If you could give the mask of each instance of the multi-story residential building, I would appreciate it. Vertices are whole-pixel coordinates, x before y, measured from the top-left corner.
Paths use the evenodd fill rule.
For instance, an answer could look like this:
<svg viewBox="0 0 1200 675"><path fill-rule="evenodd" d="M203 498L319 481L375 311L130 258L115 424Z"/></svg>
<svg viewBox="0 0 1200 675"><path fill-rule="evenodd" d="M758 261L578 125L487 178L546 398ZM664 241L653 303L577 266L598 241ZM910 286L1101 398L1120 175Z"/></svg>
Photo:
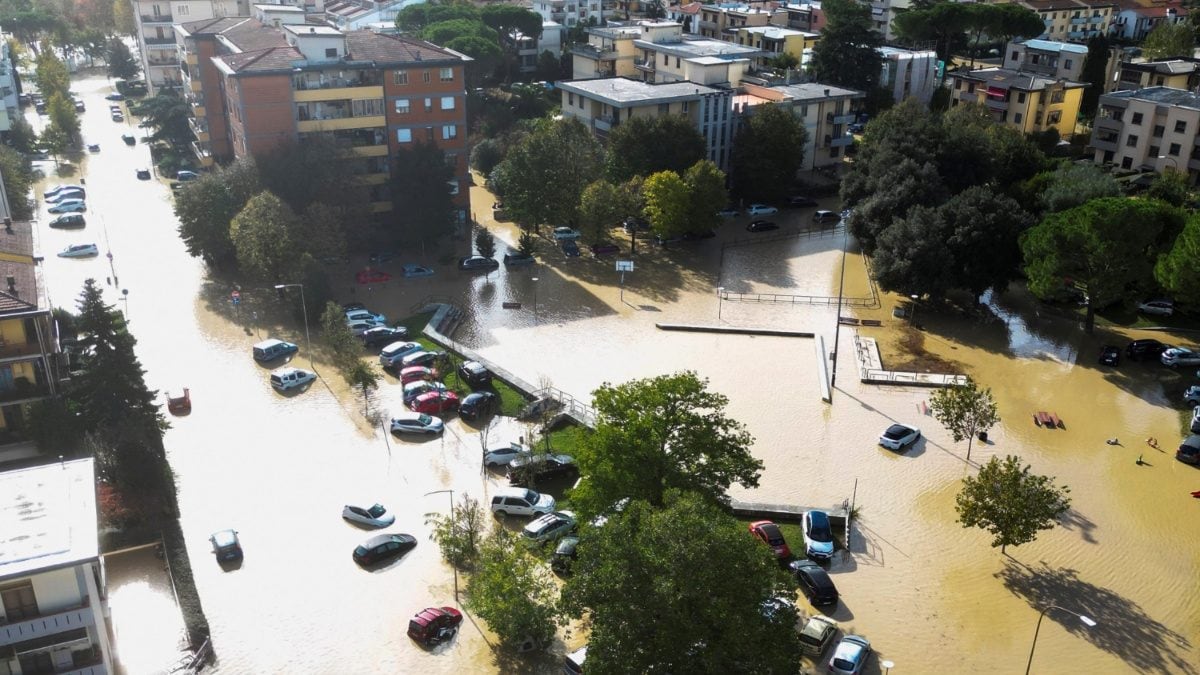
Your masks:
<svg viewBox="0 0 1200 675"><path fill-rule="evenodd" d="M668 21L679 23L683 26L683 33L699 35L700 31L699 23L700 15L703 5L699 2L674 4L667 8L665 19Z"/></svg>
<svg viewBox="0 0 1200 675"><path fill-rule="evenodd" d="M175 89L181 85L180 60L173 27L181 23L227 16L244 16L249 14L248 0L130 0L133 4L136 32L144 75L151 93L155 94L160 89Z"/></svg>
<svg viewBox="0 0 1200 675"><path fill-rule="evenodd" d="M825 24L825 17L820 2L788 4L778 8L771 18L771 24L806 32L820 33Z"/></svg>
<svg viewBox="0 0 1200 675"><path fill-rule="evenodd" d="M581 24L585 25L592 24L597 25L602 24L605 16L602 0L532 0L532 10L542 16L543 21L553 22L569 28Z"/></svg>
<svg viewBox="0 0 1200 675"><path fill-rule="evenodd" d="M639 52L634 41L641 38L643 33L641 26L613 26L587 29L588 43L571 45L573 61L573 80L609 77L636 77L638 72L635 67Z"/></svg>
<svg viewBox="0 0 1200 675"><path fill-rule="evenodd" d="M6 139L14 120L20 115L19 100L20 89L19 76L14 66L10 49L9 35L0 31L0 139Z"/></svg>
<svg viewBox="0 0 1200 675"><path fill-rule="evenodd" d="M1190 185L1194 184L1200 165L1200 95L1187 90L1162 87L1152 87L1144 89L1113 92L1100 97L1090 145L1095 151L1094 162L1117 165L1122 168L1161 171L1168 169L1187 172Z"/></svg>
<svg viewBox="0 0 1200 675"><path fill-rule="evenodd" d="M802 66L808 63L812 48L821 36L817 33L808 32L768 25L762 26L743 27L738 29L735 40L736 44L752 47L763 52L756 60L755 66L764 70L769 67L769 61L785 53L794 56Z"/></svg>
<svg viewBox="0 0 1200 675"><path fill-rule="evenodd" d="M177 29L185 62L184 83L191 97L197 156L204 158L230 159L269 151L282 143L322 137L349 149L354 157L348 170L370 187L372 207L376 212L390 210L389 158L418 141L435 142L455 165L455 178L451 187L458 216L464 222L469 212L468 137L464 72L468 57L420 40L365 31L347 31L304 23L304 15L281 5L255 5L255 17L228 18L184 24Z"/></svg>
<svg viewBox="0 0 1200 675"><path fill-rule="evenodd" d="M773 13L765 9L755 8L745 4L739 5L713 5L702 5L700 12L699 33L703 37L721 40L734 41L738 28L750 26L767 26Z"/></svg>
<svg viewBox="0 0 1200 675"><path fill-rule="evenodd" d="M1162 23L1179 23L1188 21L1189 10L1181 0L1115 0L1117 7L1112 23L1112 35L1130 40L1140 42L1156 27ZM1192 56L1192 54L1177 54L1172 56Z"/></svg>
<svg viewBox="0 0 1200 675"><path fill-rule="evenodd" d="M897 14L909 8L911 0L871 0L867 3L871 6L874 28L888 41L896 40L897 36L893 27L893 22Z"/></svg>
<svg viewBox="0 0 1200 675"><path fill-rule="evenodd" d="M1127 61L1121 61L1110 85L1109 91L1137 90L1152 87L1164 87L1178 89L1195 90L1200 84L1200 64L1193 60L1177 59L1137 63Z"/></svg>
<svg viewBox="0 0 1200 675"><path fill-rule="evenodd" d="M342 30L355 30L366 29L375 24L394 24L397 15L405 6L422 3L426 0L339 0L324 6L324 20L330 25Z"/></svg>
<svg viewBox="0 0 1200 675"><path fill-rule="evenodd" d="M111 623L108 608L104 568L99 555L96 486L92 459L86 458L0 473L0 666L0 672L16 674L55 673L74 675L107 675L114 672Z"/></svg>
<svg viewBox="0 0 1200 675"><path fill-rule="evenodd" d="M768 103L789 106L806 128L807 136L801 170L808 170L841 164L846 148L853 144L853 136L849 134L848 127L857 117L855 101L866 97L862 92L816 83L807 83L768 87L746 83L734 98L734 112L738 119L754 114L755 108Z"/></svg>
<svg viewBox="0 0 1200 675"><path fill-rule="evenodd" d="M998 68L989 68L971 71L962 70L949 73L953 82L951 101L952 107L964 102L979 103L989 109L998 121L1026 133L1046 131L1054 127L1062 138L1073 136L1083 90L1088 84L1068 80L1051 78L1034 73Z"/></svg>
<svg viewBox="0 0 1200 675"><path fill-rule="evenodd" d="M519 31L514 30L511 34L507 36L507 41L516 49L518 68L523 73L531 73L535 71L542 53L549 52L557 59L561 57L564 26L552 21L543 21L541 35L536 37L525 35Z"/></svg>
<svg viewBox="0 0 1200 675"><path fill-rule="evenodd" d="M686 81L713 86L736 86L753 67L755 59L763 54L759 49L714 39L684 36L680 24L666 22L645 22L640 25L644 35L633 42L639 53L634 65L644 81L657 83Z"/></svg>
<svg viewBox="0 0 1200 675"><path fill-rule="evenodd" d="M1046 29L1038 38L1049 40L1063 40L1075 42L1085 42L1096 35L1107 35L1116 14L1115 0L1015 0L1016 3L1037 13L1044 21Z"/></svg>
<svg viewBox="0 0 1200 675"><path fill-rule="evenodd" d="M890 91L895 101L899 102L909 98L913 98L928 106L934 92L940 84L937 77L938 60L936 52L931 50L914 51L885 46L878 49L883 58L879 86Z"/></svg>
<svg viewBox="0 0 1200 675"><path fill-rule="evenodd" d="M1005 51L1003 67L1012 70L1018 70L1035 73L1056 79L1081 80L1084 62L1087 56L1088 50L1084 45L1053 40L1034 39L1023 41L1014 41L1009 43Z"/></svg>

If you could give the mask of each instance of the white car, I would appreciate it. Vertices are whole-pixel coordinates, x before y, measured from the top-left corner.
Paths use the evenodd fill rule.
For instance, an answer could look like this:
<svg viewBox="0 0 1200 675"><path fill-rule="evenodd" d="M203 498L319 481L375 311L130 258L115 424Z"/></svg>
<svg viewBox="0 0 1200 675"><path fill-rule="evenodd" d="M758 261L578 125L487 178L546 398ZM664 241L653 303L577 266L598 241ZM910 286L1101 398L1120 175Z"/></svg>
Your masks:
<svg viewBox="0 0 1200 675"><path fill-rule="evenodd" d="M45 198L46 204L56 204L71 199L80 200L82 201L86 199L86 193L82 188L72 187L66 187Z"/></svg>
<svg viewBox="0 0 1200 675"><path fill-rule="evenodd" d="M903 424L896 423L888 427L880 437L879 441L879 445L892 450L899 450L919 439L921 434L920 430L915 427Z"/></svg>
<svg viewBox="0 0 1200 675"><path fill-rule="evenodd" d="M768 205L755 203L757 204L751 204L747 211L748 215L772 215L778 213L778 208Z"/></svg>
<svg viewBox="0 0 1200 675"><path fill-rule="evenodd" d="M317 375L314 372L292 367L286 367L271 371L270 380L272 387L279 391L286 391L303 386L315 380Z"/></svg>
<svg viewBox="0 0 1200 675"><path fill-rule="evenodd" d="M43 197L46 199L50 199L65 191L72 191L85 192L85 188L79 185L65 184L60 184L52 187L43 192Z"/></svg>
<svg viewBox="0 0 1200 675"><path fill-rule="evenodd" d="M58 257L71 258L93 257L98 255L98 248L96 244L88 243L90 244L76 244L68 246L57 254Z"/></svg>
<svg viewBox="0 0 1200 675"><path fill-rule="evenodd" d="M553 235L555 240L575 240L580 238L581 234L577 231L569 227L562 226L554 228Z"/></svg>
<svg viewBox="0 0 1200 675"><path fill-rule="evenodd" d="M1164 351L1160 357L1163 365L1174 367L1182 365L1200 365L1200 353L1188 348L1180 347L1171 347Z"/></svg>
<svg viewBox="0 0 1200 675"><path fill-rule="evenodd" d="M373 328L379 327L382 325L372 321L354 321L346 323L351 332L356 337L360 337L367 331Z"/></svg>
<svg viewBox="0 0 1200 675"><path fill-rule="evenodd" d="M395 521L394 514L388 512L383 505L377 503L367 508L351 505L344 505L342 517L346 520L362 525L377 528L389 527Z"/></svg>
<svg viewBox="0 0 1200 675"><path fill-rule="evenodd" d="M1143 313L1150 315L1165 316L1172 316L1174 309L1172 300L1151 300L1138 304L1138 310Z"/></svg>
<svg viewBox="0 0 1200 675"><path fill-rule="evenodd" d="M832 530L828 516L824 511L811 510L804 513L802 519L803 534L807 556L815 560L829 560L833 557L834 547Z"/></svg>
<svg viewBox="0 0 1200 675"><path fill-rule="evenodd" d="M542 543L557 539L575 529L577 523L575 513L568 511L560 511L543 515L530 522L523 530L523 537L529 542Z"/></svg>
<svg viewBox="0 0 1200 675"><path fill-rule="evenodd" d="M838 644L828 664L828 672L835 675L859 675L863 670L870 655L871 649L869 641L862 637L854 635L847 635Z"/></svg>
<svg viewBox="0 0 1200 675"><path fill-rule="evenodd" d="M373 322L378 325L386 325L387 321L384 315L371 312L367 310L358 309L358 310L345 311L345 315L347 322Z"/></svg>
<svg viewBox="0 0 1200 675"><path fill-rule="evenodd" d="M86 202L82 199L74 198L70 198L54 204L47 209L48 213L54 214L71 213L81 213L87 210Z"/></svg>
<svg viewBox="0 0 1200 675"><path fill-rule="evenodd" d="M424 351L424 347L420 343L414 342L397 341L389 344L382 349L379 356L379 360L381 367L386 368L396 367L401 361L405 357L411 354Z"/></svg>
<svg viewBox="0 0 1200 675"><path fill-rule="evenodd" d="M411 413L401 413L392 418L390 427L393 434L406 433L440 434L444 429L444 425L441 419L427 414Z"/></svg>
<svg viewBox="0 0 1200 675"><path fill-rule="evenodd" d="M506 467L516 458L522 456L531 456L533 452L527 447L517 443L511 443L507 446L499 447L487 451L484 456L484 465L487 467Z"/></svg>

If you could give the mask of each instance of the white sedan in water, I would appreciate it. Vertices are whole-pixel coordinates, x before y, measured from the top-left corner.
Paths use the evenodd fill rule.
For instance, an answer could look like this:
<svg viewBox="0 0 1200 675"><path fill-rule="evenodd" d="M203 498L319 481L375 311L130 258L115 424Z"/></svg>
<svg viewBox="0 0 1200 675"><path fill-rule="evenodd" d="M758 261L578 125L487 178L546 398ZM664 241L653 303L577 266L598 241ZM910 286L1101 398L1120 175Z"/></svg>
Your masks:
<svg viewBox="0 0 1200 675"><path fill-rule="evenodd" d="M393 434L407 433L440 434L444 429L444 425L441 419L427 414L415 413L402 413L392 418L390 427Z"/></svg>
<svg viewBox="0 0 1200 675"><path fill-rule="evenodd" d="M349 505L344 506L342 517L351 522L369 527L382 528L390 526L395 521L394 514L388 512L383 505L377 503L370 507L364 507Z"/></svg>
<svg viewBox="0 0 1200 675"><path fill-rule="evenodd" d="M893 450L899 450L919 439L921 434L919 429L912 426L897 423L888 427L880 437L879 444L884 447Z"/></svg>

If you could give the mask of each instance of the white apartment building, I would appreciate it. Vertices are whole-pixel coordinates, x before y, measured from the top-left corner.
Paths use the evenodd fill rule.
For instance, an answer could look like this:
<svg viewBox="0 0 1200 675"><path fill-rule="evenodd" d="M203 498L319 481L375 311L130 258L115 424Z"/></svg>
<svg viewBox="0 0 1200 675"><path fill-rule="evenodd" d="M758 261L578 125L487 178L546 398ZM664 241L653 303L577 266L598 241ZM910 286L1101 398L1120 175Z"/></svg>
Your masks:
<svg viewBox="0 0 1200 675"><path fill-rule="evenodd" d="M846 149L854 141L847 128L857 117L854 101L865 97L863 92L817 83L807 83L770 87L746 84L734 99L734 114L739 117L752 115L758 106L770 103L792 107L793 114L805 125L807 136L801 171L841 164Z"/></svg>
<svg viewBox="0 0 1200 675"><path fill-rule="evenodd" d="M18 97L17 74L12 62L8 34L0 32L0 135L6 134L11 128L12 122L20 113Z"/></svg>
<svg viewBox="0 0 1200 675"><path fill-rule="evenodd" d="M325 22L341 30L353 30L368 29L374 24L394 25L396 17L401 10L409 5L423 4L426 0L337 0L324 5Z"/></svg>
<svg viewBox="0 0 1200 675"><path fill-rule="evenodd" d="M869 4L871 8L873 24L876 30L883 35L886 41L893 41L898 39L892 24L897 14L909 8L911 0L871 0Z"/></svg>
<svg viewBox="0 0 1200 675"><path fill-rule="evenodd" d="M176 45L174 25L217 17L249 15L249 4L247 0L130 0L133 4L133 11L144 76L152 95L160 89L179 88L182 83L179 55Z"/></svg>
<svg viewBox="0 0 1200 675"><path fill-rule="evenodd" d="M532 10L542 16L543 21L556 23L569 28L581 24L586 25L590 23L597 25L601 24L605 15L602 0L532 0Z"/></svg>
<svg viewBox="0 0 1200 675"><path fill-rule="evenodd" d="M1196 146L1200 135L1200 95L1187 90L1164 87L1152 87L1144 89L1111 92L1100 97L1090 145L1094 150L1095 163L1114 164L1122 168L1161 171L1169 169L1187 172L1191 184L1200 169L1200 149Z"/></svg>
<svg viewBox="0 0 1200 675"><path fill-rule="evenodd" d="M711 38L699 38L683 35L681 25L673 22L642 22L642 37L633 42L638 54L634 66L644 81L659 83L684 81L713 86L737 86L750 71L758 57L767 53L760 49Z"/></svg>
<svg viewBox="0 0 1200 675"><path fill-rule="evenodd" d="M938 86L937 69L938 59L934 50L914 51L885 46L878 49L883 58L879 86L890 91L894 101L899 102L911 97L928 106L934 92Z"/></svg>
<svg viewBox="0 0 1200 675"><path fill-rule="evenodd" d="M104 568L99 555L96 489L93 460L89 458L0 472L0 672L13 675L53 673L61 675L107 675L114 673L111 626L106 596Z"/></svg>
<svg viewBox="0 0 1200 675"><path fill-rule="evenodd" d="M1088 50L1086 45L1052 40L1032 39L1024 41L1014 41L1009 43L1005 50L1003 68L1031 72L1057 79L1081 81Z"/></svg>

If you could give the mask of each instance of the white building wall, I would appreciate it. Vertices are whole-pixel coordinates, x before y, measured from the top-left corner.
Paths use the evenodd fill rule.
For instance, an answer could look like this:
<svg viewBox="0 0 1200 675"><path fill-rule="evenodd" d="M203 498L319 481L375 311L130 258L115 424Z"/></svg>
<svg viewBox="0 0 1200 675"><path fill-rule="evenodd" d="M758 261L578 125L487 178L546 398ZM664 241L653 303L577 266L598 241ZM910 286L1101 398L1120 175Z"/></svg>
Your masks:
<svg viewBox="0 0 1200 675"><path fill-rule="evenodd" d="M67 568L37 574L30 578L38 604L39 611L44 614L54 613L70 607L78 606L82 602L84 594L79 585L74 568Z"/></svg>
<svg viewBox="0 0 1200 675"><path fill-rule="evenodd" d="M880 83L891 91L894 102L900 102L909 97L917 99L923 104L928 105L937 86L936 70L937 66L937 55L932 50L922 52L894 53L886 54L883 62Z"/></svg>

